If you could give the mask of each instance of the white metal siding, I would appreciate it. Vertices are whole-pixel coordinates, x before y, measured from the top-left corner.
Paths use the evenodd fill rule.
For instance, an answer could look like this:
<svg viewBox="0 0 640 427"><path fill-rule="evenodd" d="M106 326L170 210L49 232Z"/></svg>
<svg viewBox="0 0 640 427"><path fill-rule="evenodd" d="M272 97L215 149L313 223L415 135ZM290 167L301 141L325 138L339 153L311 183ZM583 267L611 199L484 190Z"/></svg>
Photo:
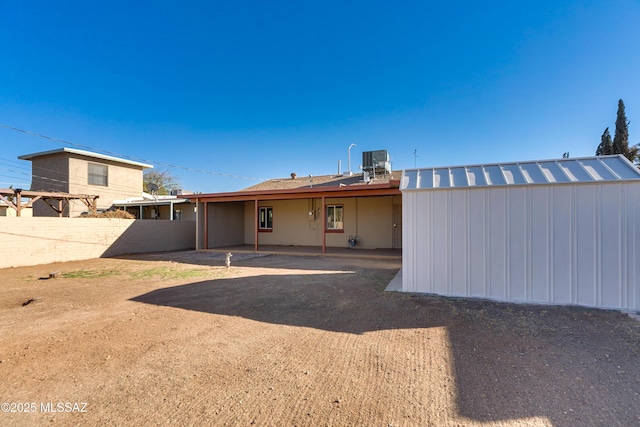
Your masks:
<svg viewBox="0 0 640 427"><path fill-rule="evenodd" d="M640 310L640 180L554 185L446 188L403 191L403 291L422 292L454 296L478 297L509 301L580 305L607 308ZM457 181L461 178L453 172L447 178ZM561 169L557 168L550 173L559 174Z"/></svg>

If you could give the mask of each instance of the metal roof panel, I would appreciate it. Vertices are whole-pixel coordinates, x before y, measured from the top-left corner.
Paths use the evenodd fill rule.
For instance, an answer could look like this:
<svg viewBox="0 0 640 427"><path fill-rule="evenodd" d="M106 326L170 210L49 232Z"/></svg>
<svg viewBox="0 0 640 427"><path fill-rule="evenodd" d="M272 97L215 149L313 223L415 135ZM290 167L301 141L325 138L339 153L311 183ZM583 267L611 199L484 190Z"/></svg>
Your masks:
<svg viewBox="0 0 640 427"><path fill-rule="evenodd" d="M554 162L543 162L545 163L540 163L540 167L543 173L549 182L553 182L562 183L570 182L569 178L564 174L558 165Z"/></svg>
<svg viewBox="0 0 640 427"><path fill-rule="evenodd" d="M467 172L465 167L459 167L450 169L451 173L451 183L452 187L460 187L469 186L469 181L467 177Z"/></svg>
<svg viewBox="0 0 640 427"><path fill-rule="evenodd" d="M598 181L602 181L615 180L618 178L605 164L601 162L597 159L589 159L591 160L584 161L583 165L588 174L592 176L594 180Z"/></svg>
<svg viewBox="0 0 640 427"><path fill-rule="evenodd" d="M503 185L507 184L504 175L501 170L500 165L489 165L484 167L485 175L488 185Z"/></svg>
<svg viewBox="0 0 640 427"><path fill-rule="evenodd" d="M629 161L621 155L572 158L520 162L425 168L407 170L403 171L401 190L457 188L464 188L482 186L500 186L581 183L592 183L596 181L617 181L640 180L640 170Z"/></svg>
<svg viewBox="0 0 640 427"><path fill-rule="evenodd" d="M508 184L526 184L527 182L524 177L520 169L518 164L507 164L502 166L502 170Z"/></svg>
<svg viewBox="0 0 640 427"><path fill-rule="evenodd" d="M619 177L622 179L633 179L637 177L638 172L638 168L632 165L629 161L624 162L619 158L610 158L601 158L600 161L606 165L610 169Z"/></svg>
<svg viewBox="0 0 640 427"><path fill-rule="evenodd" d="M403 189L411 188L416 189L420 187L418 180L420 170L409 170L402 174L400 188Z"/></svg>
<svg viewBox="0 0 640 427"><path fill-rule="evenodd" d="M546 179L542 171L537 163L520 163L520 168L526 180L526 182L530 184L546 182Z"/></svg>
<svg viewBox="0 0 640 427"><path fill-rule="evenodd" d="M589 175L582 165L577 162L565 162L563 163L559 163L558 165L567 177L573 182L589 182L593 181L593 177Z"/></svg>
<svg viewBox="0 0 640 427"><path fill-rule="evenodd" d="M468 176L469 186L486 186L487 182L482 168L477 166L467 167L467 172Z"/></svg>
<svg viewBox="0 0 640 427"><path fill-rule="evenodd" d="M450 172L450 168L441 168L433 170L433 188L447 188L451 187Z"/></svg>

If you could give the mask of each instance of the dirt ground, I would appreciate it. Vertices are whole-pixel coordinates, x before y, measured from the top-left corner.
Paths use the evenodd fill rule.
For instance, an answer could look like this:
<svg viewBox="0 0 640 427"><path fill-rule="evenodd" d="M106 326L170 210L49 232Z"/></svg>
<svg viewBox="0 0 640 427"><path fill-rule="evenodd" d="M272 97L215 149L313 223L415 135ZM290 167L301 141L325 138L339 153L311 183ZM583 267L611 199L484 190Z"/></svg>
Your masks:
<svg viewBox="0 0 640 427"><path fill-rule="evenodd" d="M629 426L640 424L640 323L622 313L581 308L518 305L386 292L385 288L401 266L399 261L287 256L234 255L231 268L225 268L222 254L178 252L0 270L0 425L120 425L426 426L433 425ZM60 277L47 279L56 270Z"/></svg>

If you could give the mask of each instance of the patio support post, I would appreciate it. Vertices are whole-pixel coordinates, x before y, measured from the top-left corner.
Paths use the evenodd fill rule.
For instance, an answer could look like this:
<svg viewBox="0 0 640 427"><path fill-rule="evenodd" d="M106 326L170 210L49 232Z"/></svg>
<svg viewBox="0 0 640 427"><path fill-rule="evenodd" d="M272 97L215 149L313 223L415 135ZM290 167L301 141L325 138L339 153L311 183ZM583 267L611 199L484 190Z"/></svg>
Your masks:
<svg viewBox="0 0 640 427"><path fill-rule="evenodd" d="M325 196L323 196L322 199L322 216L321 214L322 220L321 228L322 230L322 254L326 254L326 228L327 220L326 215Z"/></svg>
<svg viewBox="0 0 640 427"><path fill-rule="evenodd" d="M259 240L258 242L259 235L258 231L259 225L259 216L258 201L257 197L254 201L254 250L257 252L259 249Z"/></svg>
<svg viewBox="0 0 640 427"><path fill-rule="evenodd" d="M208 202L205 201L204 204L204 250L208 249Z"/></svg>
<svg viewBox="0 0 640 427"><path fill-rule="evenodd" d="M196 200L195 212L196 216L195 233L195 249L197 250L201 249L200 246L200 231L202 227L201 221L198 221L198 217L200 210L201 204L200 200Z"/></svg>
<svg viewBox="0 0 640 427"><path fill-rule="evenodd" d="M21 216L21 212L22 208L21 203L21 193L17 191L15 192L16 196L16 204L17 208L16 209L16 216L19 217Z"/></svg>

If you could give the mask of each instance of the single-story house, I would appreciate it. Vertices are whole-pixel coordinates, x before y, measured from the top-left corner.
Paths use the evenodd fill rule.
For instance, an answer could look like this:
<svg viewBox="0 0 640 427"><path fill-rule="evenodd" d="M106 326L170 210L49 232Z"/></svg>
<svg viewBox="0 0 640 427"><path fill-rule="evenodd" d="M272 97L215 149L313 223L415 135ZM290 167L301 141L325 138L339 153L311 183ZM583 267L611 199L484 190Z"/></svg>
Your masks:
<svg viewBox="0 0 640 427"><path fill-rule="evenodd" d="M414 169L403 171L401 182L403 222L402 291L520 302L579 305L615 309L640 310L640 171L622 155Z"/></svg>
<svg viewBox="0 0 640 427"><path fill-rule="evenodd" d="M122 209L134 215L138 219L178 220L191 221L195 221L195 203L186 198L179 197L174 195L152 195L147 193L143 193L142 197L133 197L121 200L114 200L111 208Z"/></svg>
<svg viewBox="0 0 640 427"><path fill-rule="evenodd" d="M256 252L263 245L317 247L325 254L327 247L362 248L402 248L401 226L402 216L401 194L399 188L400 172L375 179L369 179L362 174L352 175L312 176L301 178L291 173L291 178L270 180L237 192L215 193L190 195L189 199L196 202L197 249L211 249L250 244Z"/></svg>

